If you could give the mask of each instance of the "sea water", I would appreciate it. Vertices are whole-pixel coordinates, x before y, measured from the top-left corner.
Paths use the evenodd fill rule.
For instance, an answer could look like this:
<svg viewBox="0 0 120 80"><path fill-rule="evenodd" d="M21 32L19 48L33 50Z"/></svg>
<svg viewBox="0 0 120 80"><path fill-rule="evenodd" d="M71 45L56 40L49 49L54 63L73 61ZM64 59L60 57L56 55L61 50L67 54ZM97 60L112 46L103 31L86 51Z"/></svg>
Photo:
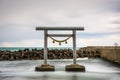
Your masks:
<svg viewBox="0 0 120 80"><path fill-rule="evenodd" d="M113 64L108 62L101 59L93 59L83 58L79 58L78 60L77 58L77 63L85 66L86 67L86 71L84 72L66 72L65 69L65 65L68 65L73 63L73 61L72 59L68 59L52 60L48 60L48 63L55 66L55 71L51 72L36 72L35 69L36 66L41 64L45 61L41 60L30 60L14 61L0 61L0 80L120 80L120 68L117 66Z"/></svg>
<svg viewBox="0 0 120 80"><path fill-rule="evenodd" d="M39 50L44 48L42 47L0 47L0 51L17 51L26 49L33 50L31 49L36 49ZM74 49L71 47L49 47L49 49ZM81 48L79 47L75 48L77 49Z"/></svg>

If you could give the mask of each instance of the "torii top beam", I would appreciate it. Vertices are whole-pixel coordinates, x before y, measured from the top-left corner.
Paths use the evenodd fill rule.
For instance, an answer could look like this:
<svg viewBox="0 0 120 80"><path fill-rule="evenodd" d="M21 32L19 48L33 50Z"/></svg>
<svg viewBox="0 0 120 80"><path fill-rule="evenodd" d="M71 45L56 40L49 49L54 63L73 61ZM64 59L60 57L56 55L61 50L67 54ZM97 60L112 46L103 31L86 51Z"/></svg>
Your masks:
<svg viewBox="0 0 120 80"><path fill-rule="evenodd" d="M84 27L36 27L36 30L84 30Z"/></svg>

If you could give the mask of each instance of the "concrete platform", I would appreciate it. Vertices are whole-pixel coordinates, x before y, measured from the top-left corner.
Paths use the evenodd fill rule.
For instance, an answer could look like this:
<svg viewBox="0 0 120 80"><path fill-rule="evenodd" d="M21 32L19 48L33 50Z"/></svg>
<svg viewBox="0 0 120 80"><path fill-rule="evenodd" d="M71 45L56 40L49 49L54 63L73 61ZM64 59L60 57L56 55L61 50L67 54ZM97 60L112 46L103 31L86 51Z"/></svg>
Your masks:
<svg viewBox="0 0 120 80"><path fill-rule="evenodd" d="M81 72L85 72L85 67L82 65L76 64L72 64L70 65L66 65L65 68L66 71L70 71Z"/></svg>
<svg viewBox="0 0 120 80"><path fill-rule="evenodd" d="M52 65L47 64L43 64L35 67L35 71L55 71L55 67Z"/></svg>

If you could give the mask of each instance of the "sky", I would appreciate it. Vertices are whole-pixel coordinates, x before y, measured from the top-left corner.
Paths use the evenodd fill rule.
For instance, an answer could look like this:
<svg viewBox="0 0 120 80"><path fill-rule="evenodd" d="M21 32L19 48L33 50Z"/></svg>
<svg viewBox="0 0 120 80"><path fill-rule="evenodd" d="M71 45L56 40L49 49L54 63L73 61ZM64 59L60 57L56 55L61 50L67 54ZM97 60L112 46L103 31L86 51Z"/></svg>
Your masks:
<svg viewBox="0 0 120 80"><path fill-rule="evenodd" d="M44 40L43 31L37 31L35 30L36 26L43 27L59 27L76 27L81 26L85 28L85 30L83 31L78 31L76 32L77 36L77 47L94 46L114 46L114 42L120 45L120 0L0 0L0 47L43 47L44 45ZM60 47L57 43L53 44L51 39L49 37L48 40L48 47ZM66 44L62 43L61 47L72 47L72 37L69 41L68 39L68 44ZM63 33L67 34L72 32L65 31L59 32L61 31L52 31L48 33ZM56 38L59 39L66 39L64 38Z"/></svg>

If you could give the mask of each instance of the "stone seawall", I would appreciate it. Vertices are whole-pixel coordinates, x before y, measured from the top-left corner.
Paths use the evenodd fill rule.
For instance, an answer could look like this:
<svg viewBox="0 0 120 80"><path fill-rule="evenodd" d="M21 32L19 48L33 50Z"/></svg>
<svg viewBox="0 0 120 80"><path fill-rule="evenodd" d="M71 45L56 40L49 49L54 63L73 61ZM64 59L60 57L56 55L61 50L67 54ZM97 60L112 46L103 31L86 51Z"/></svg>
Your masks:
<svg viewBox="0 0 120 80"><path fill-rule="evenodd" d="M115 48L113 49L102 49L100 50L100 54L101 58L103 58L109 61L120 64L120 49Z"/></svg>
<svg viewBox="0 0 120 80"><path fill-rule="evenodd" d="M101 58L102 58L111 62L115 63L120 64L120 46L87 46L89 47L85 47L88 48L93 49L98 51Z"/></svg>

